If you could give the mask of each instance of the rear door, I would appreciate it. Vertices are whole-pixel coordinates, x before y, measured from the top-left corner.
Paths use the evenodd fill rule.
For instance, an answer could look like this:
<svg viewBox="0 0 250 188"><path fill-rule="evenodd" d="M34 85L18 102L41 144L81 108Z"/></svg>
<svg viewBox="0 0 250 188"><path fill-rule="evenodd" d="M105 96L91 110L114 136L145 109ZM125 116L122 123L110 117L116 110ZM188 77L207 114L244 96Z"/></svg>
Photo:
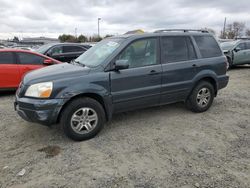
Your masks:
<svg viewBox="0 0 250 188"><path fill-rule="evenodd" d="M42 57L31 53L17 52L18 65L20 72L21 78L23 78L23 77L27 72L44 67L44 62L45 58Z"/></svg>
<svg viewBox="0 0 250 188"><path fill-rule="evenodd" d="M62 62L66 62L65 59L65 57L63 53L63 46L61 45L57 45L55 46L50 48L47 53L48 56L52 57L52 58Z"/></svg>
<svg viewBox="0 0 250 188"><path fill-rule="evenodd" d="M0 88L17 88L19 84L21 78L20 77L19 68L18 70L18 65L16 64L16 60L13 52L0 52Z"/></svg>
<svg viewBox="0 0 250 188"><path fill-rule="evenodd" d="M161 103L168 103L183 100L186 98L189 92L192 85L192 81L196 73L197 58L191 38L188 36L162 36L161 39L161 61L163 70L162 79Z"/></svg>
<svg viewBox="0 0 250 188"><path fill-rule="evenodd" d="M65 62L69 62L74 59L75 59L80 56L80 55L86 51L86 49L81 46L73 45L67 45L63 46L63 53L65 60Z"/></svg>
<svg viewBox="0 0 250 188"><path fill-rule="evenodd" d="M111 92L113 99L114 108L114 112L118 112L125 111L132 109L140 108L159 104L161 85L161 81L162 69L161 65L159 61L159 53L158 38L149 38L145 39L141 39L133 42L126 47L117 58L116 60L128 60L129 64L129 68L124 70L116 71L111 71L110 75L111 83Z"/></svg>

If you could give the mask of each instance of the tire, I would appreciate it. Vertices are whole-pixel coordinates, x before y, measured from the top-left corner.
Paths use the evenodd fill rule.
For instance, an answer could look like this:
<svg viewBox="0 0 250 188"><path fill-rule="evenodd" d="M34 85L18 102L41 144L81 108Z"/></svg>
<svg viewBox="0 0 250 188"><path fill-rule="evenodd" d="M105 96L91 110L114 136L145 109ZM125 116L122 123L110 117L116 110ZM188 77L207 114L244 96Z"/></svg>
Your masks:
<svg viewBox="0 0 250 188"><path fill-rule="evenodd" d="M95 100L91 98L79 98L74 100L66 106L61 115L60 123L65 134L71 139L75 141L81 141L90 139L94 137L100 132L104 125L105 121L105 113L103 108L101 104Z"/></svg>
<svg viewBox="0 0 250 188"><path fill-rule="evenodd" d="M212 104L215 96L215 92L214 88L212 84L206 81L200 81L192 91L187 100L186 103L187 108L194 112L199 113L204 112L208 110Z"/></svg>

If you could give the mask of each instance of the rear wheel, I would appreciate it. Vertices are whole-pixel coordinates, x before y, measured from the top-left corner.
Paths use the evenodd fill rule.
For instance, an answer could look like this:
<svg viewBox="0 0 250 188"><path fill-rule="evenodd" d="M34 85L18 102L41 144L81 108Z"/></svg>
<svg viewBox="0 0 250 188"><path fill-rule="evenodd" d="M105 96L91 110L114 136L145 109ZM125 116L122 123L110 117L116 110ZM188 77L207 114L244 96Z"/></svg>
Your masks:
<svg viewBox="0 0 250 188"><path fill-rule="evenodd" d="M193 90L191 94L188 98L186 102L186 104L187 108L194 112L198 112L198 113L206 111L209 109L213 102L215 94L214 88L212 84L206 81L202 81L198 83L198 84Z"/></svg>
<svg viewBox="0 0 250 188"><path fill-rule="evenodd" d="M103 108L101 104L95 100L91 98L80 98L74 100L68 105L66 107L62 113L61 117L61 121L60 121L64 132L68 137L76 141L81 141L93 138L94 137L98 134L103 127L105 120L105 113Z"/></svg>

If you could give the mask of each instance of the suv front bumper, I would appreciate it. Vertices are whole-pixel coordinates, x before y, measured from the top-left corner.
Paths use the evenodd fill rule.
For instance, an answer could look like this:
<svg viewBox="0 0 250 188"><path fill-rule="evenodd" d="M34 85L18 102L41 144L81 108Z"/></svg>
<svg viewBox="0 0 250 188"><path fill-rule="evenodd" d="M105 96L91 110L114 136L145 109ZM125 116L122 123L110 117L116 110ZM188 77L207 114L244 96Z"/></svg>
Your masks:
<svg viewBox="0 0 250 188"><path fill-rule="evenodd" d="M25 121L33 122L49 126L49 125L53 124L57 122L58 116L63 104L64 104L64 99L43 99L23 98L19 98L17 95L14 103L14 107L17 112L21 118L22 117Z"/></svg>

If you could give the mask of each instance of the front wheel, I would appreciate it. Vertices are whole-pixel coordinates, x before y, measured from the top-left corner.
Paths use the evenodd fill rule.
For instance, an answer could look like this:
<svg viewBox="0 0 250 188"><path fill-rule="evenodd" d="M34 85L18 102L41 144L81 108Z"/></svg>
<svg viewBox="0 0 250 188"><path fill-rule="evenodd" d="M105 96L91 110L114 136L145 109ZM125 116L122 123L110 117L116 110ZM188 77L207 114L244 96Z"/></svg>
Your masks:
<svg viewBox="0 0 250 188"><path fill-rule="evenodd" d="M91 98L79 98L74 100L69 104L66 107L63 111L61 117L61 121L60 121L64 132L67 136L73 140L77 141L81 141L93 138L94 137L98 134L103 127L105 120L105 113L103 108L101 104L95 100Z"/></svg>
<svg viewBox="0 0 250 188"><path fill-rule="evenodd" d="M214 99L215 93L213 85L210 83L205 81L201 81L193 90L186 102L186 104L187 108L194 112L199 112L197 113L203 112L208 110L212 104Z"/></svg>

